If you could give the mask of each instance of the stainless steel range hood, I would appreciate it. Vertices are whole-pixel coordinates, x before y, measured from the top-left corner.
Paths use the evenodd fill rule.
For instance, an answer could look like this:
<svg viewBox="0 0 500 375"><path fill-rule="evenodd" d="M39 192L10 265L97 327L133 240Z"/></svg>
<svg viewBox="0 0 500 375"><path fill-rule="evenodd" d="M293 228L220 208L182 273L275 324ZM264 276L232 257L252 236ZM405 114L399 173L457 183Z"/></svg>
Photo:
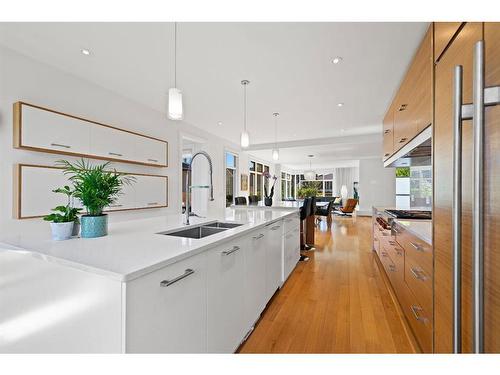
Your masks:
<svg viewBox="0 0 500 375"><path fill-rule="evenodd" d="M420 166L428 166L432 164L432 126L429 126L393 155L384 162L384 167L397 167Z"/></svg>

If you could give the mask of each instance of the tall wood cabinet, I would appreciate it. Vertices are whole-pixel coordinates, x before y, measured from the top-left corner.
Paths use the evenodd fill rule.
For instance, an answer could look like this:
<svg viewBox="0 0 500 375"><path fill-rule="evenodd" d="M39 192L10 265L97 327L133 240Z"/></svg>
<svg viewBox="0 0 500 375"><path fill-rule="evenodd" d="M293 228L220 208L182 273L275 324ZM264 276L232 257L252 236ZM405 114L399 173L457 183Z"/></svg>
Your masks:
<svg viewBox="0 0 500 375"><path fill-rule="evenodd" d="M427 31L416 53L400 87L384 118L384 149L383 159L385 160L402 147L432 123L432 90L433 68L433 26L431 25Z"/></svg>
<svg viewBox="0 0 500 375"><path fill-rule="evenodd" d="M473 53L476 42L484 39L485 47L485 86L500 86L500 24L488 23L467 23L460 29L437 62L435 68L435 112L433 145L434 155L434 209L433 213L435 258L434 263L434 314L435 318L434 349L436 353L448 353L452 351L453 305L452 265L452 222L453 172L452 156L453 144L452 114L453 104L453 82L454 66L463 65L463 103L472 103L472 87ZM500 148L500 106L485 108L484 203L484 352L500 352L500 277L498 273L500 266L500 234L498 230L500 222L500 162L498 155ZM463 121L462 126L462 216L461 220L462 234L462 324L462 352L472 352L472 287L473 267L472 256L473 172L472 121Z"/></svg>

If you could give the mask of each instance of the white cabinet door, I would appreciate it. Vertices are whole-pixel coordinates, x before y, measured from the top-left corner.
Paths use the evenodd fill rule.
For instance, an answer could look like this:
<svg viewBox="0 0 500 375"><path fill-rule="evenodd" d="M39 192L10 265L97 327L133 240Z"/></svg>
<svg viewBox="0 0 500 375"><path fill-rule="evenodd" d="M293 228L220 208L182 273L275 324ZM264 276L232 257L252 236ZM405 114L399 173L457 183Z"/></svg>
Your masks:
<svg viewBox="0 0 500 375"><path fill-rule="evenodd" d="M245 301L245 316L247 327L253 326L266 306L268 300L266 290L266 265L267 261L266 250L266 241L265 230L264 229L253 232L246 240L248 244L245 249L245 291L244 295Z"/></svg>
<svg viewBox="0 0 500 375"><path fill-rule="evenodd" d="M129 184L131 185L127 184L123 185L121 193L118 197L116 201L107 208L107 210L119 210L136 208L140 207L137 202L136 193L136 184L134 183Z"/></svg>
<svg viewBox="0 0 500 375"><path fill-rule="evenodd" d="M27 105L22 105L22 145L24 146L52 150L62 152L85 154L89 154L89 141L90 133L88 124L80 120L58 114L53 112L32 107Z"/></svg>
<svg viewBox="0 0 500 375"><path fill-rule="evenodd" d="M167 143L153 139L148 138L144 137L139 137L136 146L136 160L143 163L159 165L167 165Z"/></svg>
<svg viewBox="0 0 500 375"><path fill-rule="evenodd" d="M287 279L295 267L300 257L300 229L298 228L289 232L284 235L284 263L283 278L283 282Z"/></svg>
<svg viewBox="0 0 500 375"><path fill-rule="evenodd" d="M296 213L296 214L288 216L283 219L284 225L284 233L287 233L298 228L300 228L300 222L299 213Z"/></svg>
<svg viewBox="0 0 500 375"><path fill-rule="evenodd" d="M90 132L90 153L99 157L128 160L135 160L135 145L138 137L130 133L103 126L93 124L89 124Z"/></svg>
<svg viewBox="0 0 500 375"><path fill-rule="evenodd" d="M244 314L244 263L245 243L244 239L233 241L209 251L207 255L207 348L210 353L233 353L239 345L250 327L246 325Z"/></svg>
<svg viewBox="0 0 500 375"><path fill-rule="evenodd" d="M266 291L268 300L272 297L281 284L282 280L283 268L282 244L283 238L283 225L282 221L270 224L266 227L267 231L266 247L267 255L267 270Z"/></svg>
<svg viewBox="0 0 500 375"><path fill-rule="evenodd" d="M140 207L161 207L167 205L167 179L164 177L136 175L135 189L136 193L136 204Z"/></svg>
<svg viewBox="0 0 500 375"><path fill-rule="evenodd" d="M197 353L206 352L206 254L202 253L168 266L127 283L126 288L126 352L155 353Z"/></svg>

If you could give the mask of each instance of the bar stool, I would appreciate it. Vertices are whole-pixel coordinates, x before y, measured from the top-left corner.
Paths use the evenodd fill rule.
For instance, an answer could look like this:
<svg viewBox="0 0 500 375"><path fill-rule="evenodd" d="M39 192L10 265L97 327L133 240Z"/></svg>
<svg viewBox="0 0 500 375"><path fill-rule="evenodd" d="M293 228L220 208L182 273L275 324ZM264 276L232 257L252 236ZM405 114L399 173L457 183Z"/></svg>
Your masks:
<svg viewBox="0 0 500 375"><path fill-rule="evenodd" d="M306 250L305 237L305 228L304 223L311 211L311 198L305 198L303 204L300 209L300 247L301 251ZM305 261L309 260L309 257L301 253L300 260L301 261Z"/></svg>

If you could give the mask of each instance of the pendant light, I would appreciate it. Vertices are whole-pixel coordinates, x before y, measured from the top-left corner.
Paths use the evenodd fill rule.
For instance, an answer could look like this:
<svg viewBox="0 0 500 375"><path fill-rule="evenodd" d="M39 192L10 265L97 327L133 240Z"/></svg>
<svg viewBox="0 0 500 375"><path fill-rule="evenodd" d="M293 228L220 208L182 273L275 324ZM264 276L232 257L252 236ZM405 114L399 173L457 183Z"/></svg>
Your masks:
<svg viewBox="0 0 500 375"><path fill-rule="evenodd" d="M246 80L242 80L241 83L243 85L244 93L244 128L242 133L241 134L240 141L241 147L245 148L249 147L250 143L250 138L249 134L247 130L247 109L246 88L250 81Z"/></svg>
<svg viewBox="0 0 500 375"><path fill-rule="evenodd" d="M174 24L174 84L175 88L170 88L168 92L168 118L172 120L183 120L183 111L182 94L181 90L177 88L177 21Z"/></svg>
<svg viewBox="0 0 500 375"><path fill-rule="evenodd" d="M279 151L277 143L277 125L279 113L277 112L273 113L273 115L275 118L275 146L273 150L272 151L272 157L274 161L278 161L279 159Z"/></svg>
<svg viewBox="0 0 500 375"><path fill-rule="evenodd" d="M310 168L309 170L304 172L304 176L305 180L310 181L312 181L316 179L316 173L313 169L312 171L312 163L311 159L315 156L313 155L308 155L308 156L310 159Z"/></svg>

